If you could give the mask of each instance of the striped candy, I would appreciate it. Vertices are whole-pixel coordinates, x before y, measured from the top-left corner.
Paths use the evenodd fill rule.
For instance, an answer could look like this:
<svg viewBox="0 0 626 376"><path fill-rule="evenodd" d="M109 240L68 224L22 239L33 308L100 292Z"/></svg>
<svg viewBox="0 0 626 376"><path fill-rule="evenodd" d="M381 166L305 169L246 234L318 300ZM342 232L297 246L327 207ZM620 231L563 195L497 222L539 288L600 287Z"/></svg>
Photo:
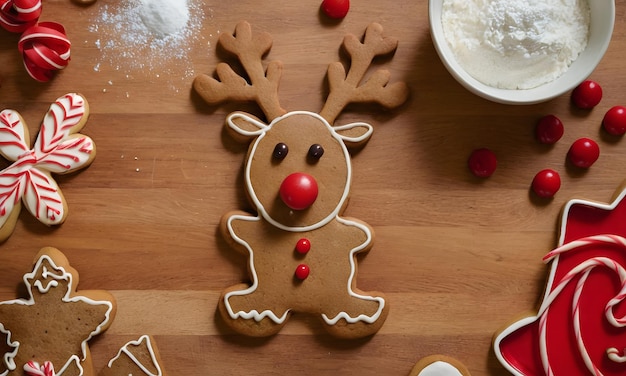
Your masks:
<svg viewBox="0 0 626 376"><path fill-rule="evenodd" d="M10 32L17 33L21 33L25 31L30 27L36 24L41 13L41 0L0 0L0 26Z"/></svg>
<svg viewBox="0 0 626 376"><path fill-rule="evenodd" d="M45 82L51 79L55 71L63 69L68 65L70 58L70 48L71 44L62 25L52 22L42 22L27 29L22 35L18 43L18 50L22 54L25 68L31 77L38 81Z"/></svg>

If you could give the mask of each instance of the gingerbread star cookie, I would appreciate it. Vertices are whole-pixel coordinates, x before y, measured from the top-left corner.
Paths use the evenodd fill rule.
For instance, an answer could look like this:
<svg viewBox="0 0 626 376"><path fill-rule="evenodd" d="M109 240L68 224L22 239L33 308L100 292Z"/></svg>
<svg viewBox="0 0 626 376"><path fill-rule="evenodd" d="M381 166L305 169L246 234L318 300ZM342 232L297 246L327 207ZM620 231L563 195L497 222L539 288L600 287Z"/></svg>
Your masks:
<svg viewBox="0 0 626 376"><path fill-rule="evenodd" d="M38 369L43 376L53 370L59 375L68 376L72 375L93 376L94 372L88 345L89 340L107 329L115 318L116 304L112 295L102 290L93 290L77 291L79 279L77 271L71 267L65 255L55 248L48 247L42 249L36 257L32 272L25 274L23 279L28 292L28 298L0 302L0 331L7 337L7 345L11 350L3 356L3 364L6 369L0 376L37 374Z"/></svg>

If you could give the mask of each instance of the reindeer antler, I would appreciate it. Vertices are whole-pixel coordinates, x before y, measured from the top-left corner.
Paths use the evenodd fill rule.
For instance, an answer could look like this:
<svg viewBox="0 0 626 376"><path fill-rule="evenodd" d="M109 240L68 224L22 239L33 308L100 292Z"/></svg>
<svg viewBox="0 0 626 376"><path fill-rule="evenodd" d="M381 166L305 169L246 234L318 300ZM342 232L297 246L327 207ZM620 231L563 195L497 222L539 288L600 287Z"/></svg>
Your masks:
<svg viewBox="0 0 626 376"><path fill-rule="evenodd" d="M282 64L277 61L270 62L265 72L262 64L263 56L271 49L272 41L270 34L264 33L253 35L250 24L242 20L236 27L235 34L222 34L219 39L219 43L228 51L237 56L249 77L250 83L240 76L226 63L217 64L216 71L219 81L207 75L200 75L194 79L193 87L206 102L213 104L228 100L249 101L255 101L261 108L269 121L287 112L280 106L278 98L278 87L282 72Z"/></svg>
<svg viewBox="0 0 626 376"><path fill-rule="evenodd" d="M390 73L386 70L378 70L363 84L359 86L374 57L394 52L398 43L397 39L382 36L383 27L375 22L367 26L363 44L353 35L346 35L343 44L351 59L350 68L347 75L341 62L336 62L329 65L328 70L328 77L330 89L330 93L320 114L324 118L331 124L341 112L348 103L376 102L388 108L393 108L403 104L408 95L408 88L404 82L400 82L389 85Z"/></svg>

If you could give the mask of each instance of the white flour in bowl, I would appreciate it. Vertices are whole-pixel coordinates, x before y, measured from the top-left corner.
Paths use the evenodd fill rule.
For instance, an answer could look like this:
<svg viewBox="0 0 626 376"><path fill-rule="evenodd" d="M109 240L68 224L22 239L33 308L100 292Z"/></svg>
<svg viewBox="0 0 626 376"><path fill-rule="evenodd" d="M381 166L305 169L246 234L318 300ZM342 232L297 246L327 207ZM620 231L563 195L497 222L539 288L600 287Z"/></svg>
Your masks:
<svg viewBox="0 0 626 376"><path fill-rule="evenodd" d="M590 13L588 0L444 0L442 12L442 24L445 37L459 64L476 79L489 86L506 89L530 89L554 80L566 71L571 64L586 47L589 35Z"/></svg>

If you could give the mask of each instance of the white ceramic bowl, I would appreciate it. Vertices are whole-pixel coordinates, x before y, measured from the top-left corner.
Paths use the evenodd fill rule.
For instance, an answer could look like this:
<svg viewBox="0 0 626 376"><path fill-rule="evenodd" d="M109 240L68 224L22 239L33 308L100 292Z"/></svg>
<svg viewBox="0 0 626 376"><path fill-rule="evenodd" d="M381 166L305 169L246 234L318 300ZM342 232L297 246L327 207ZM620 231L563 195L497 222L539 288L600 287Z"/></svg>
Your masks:
<svg viewBox="0 0 626 376"><path fill-rule="evenodd" d="M614 0L589 0L591 17L590 24L590 34L587 47L571 65L567 71L555 80L531 89L502 89L489 86L477 80L465 71L457 61L445 38L441 18L444 0L429 0L429 18L431 34L435 47L443 63L455 79L466 88L477 95L495 102L507 104L532 104L546 101L561 95L573 89L590 75L599 63L607 49L612 35L615 16L615 7Z"/></svg>

